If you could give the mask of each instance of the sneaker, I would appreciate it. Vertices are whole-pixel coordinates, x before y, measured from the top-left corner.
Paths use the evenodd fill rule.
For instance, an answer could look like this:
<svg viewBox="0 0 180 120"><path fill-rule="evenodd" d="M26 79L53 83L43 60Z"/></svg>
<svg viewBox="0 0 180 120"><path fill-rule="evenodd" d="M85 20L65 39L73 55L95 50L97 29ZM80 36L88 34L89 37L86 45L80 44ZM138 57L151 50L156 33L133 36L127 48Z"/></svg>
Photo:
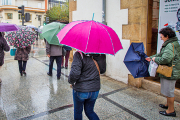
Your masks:
<svg viewBox="0 0 180 120"><path fill-rule="evenodd" d="M63 66L61 66L61 69L65 67Z"/></svg>
<svg viewBox="0 0 180 120"><path fill-rule="evenodd" d="M50 73L48 71L47 75L52 76L52 74L48 74Z"/></svg>
<svg viewBox="0 0 180 120"><path fill-rule="evenodd" d="M57 80L60 80L60 77L57 77Z"/></svg>
<svg viewBox="0 0 180 120"><path fill-rule="evenodd" d="M23 73L26 77L26 72L24 71L22 71L22 75Z"/></svg>
<svg viewBox="0 0 180 120"><path fill-rule="evenodd" d="M68 69L68 67L65 67L65 69Z"/></svg>

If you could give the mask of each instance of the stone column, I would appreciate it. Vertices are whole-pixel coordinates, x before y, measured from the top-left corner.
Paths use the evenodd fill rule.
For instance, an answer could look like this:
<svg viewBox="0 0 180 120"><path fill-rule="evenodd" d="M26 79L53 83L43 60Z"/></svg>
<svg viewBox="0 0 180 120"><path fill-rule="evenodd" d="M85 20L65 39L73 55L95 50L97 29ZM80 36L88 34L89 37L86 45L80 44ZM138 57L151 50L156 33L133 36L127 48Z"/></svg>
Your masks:
<svg viewBox="0 0 180 120"><path fill-rule="evenodd" d="M125 39L130 39L131 43L134 42L143 42L145 49L145 54L147 50L147 40L148 36L147 34L150 29L148 29L148 23L150 23L150 17L148 20L148 16L150 13L148 14L148 12L149 2L153 0L121 0L121 9L128 9L128 25L123 25L122 28L122 38ZM131 85L138 87L138 88L142 86L141 83L143 78L138 78L134 79L132 75L128 75L128 84Z"/></svg>

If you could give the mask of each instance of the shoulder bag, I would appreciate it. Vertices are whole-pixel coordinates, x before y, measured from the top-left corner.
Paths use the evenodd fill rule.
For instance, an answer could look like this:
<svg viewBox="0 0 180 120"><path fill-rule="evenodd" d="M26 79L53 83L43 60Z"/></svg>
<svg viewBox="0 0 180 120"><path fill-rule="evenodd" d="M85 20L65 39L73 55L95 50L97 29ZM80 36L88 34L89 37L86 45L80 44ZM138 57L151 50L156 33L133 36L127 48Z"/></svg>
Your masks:
<svg viewBox="0 0 180 120"><path fill-rule="evenodd" d="M174 59L174 45L172 42L173 48L173 55L172 66L170 67L166 65L159 65L156 72L161 74L167 77L171 77L172 75L173 65L174 67L173 63Z"/></svg>
<svg viewBox="0 0 180 120"><path fill-rule="evenodd" d="M10 54L11 56L15 56L16 50L18 49L14 48L14 45L12 50L11 48L10 50Z"/></svg>
<svg viewBox="0 0 180 120"><path fill-rule="evenodd" d="M96 66L99 73L99 77L100 75L100 70L97 62L92 58Z"/></svg>

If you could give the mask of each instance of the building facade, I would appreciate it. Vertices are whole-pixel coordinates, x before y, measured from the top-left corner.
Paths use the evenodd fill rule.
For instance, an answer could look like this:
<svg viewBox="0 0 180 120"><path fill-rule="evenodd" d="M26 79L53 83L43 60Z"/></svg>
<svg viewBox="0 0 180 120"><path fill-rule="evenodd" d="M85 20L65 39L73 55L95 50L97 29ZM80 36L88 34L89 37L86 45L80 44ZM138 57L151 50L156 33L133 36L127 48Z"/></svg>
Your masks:
<svg viewBox="0 0 180 120"><path fill-rule="evenodd" d="M68 2L68 0L48 0L48 9L52 8L54 6L58 5L62 6L65 2Z"/></svg>
<svg viewBox="0 0 180 120"><path fill-rule="evenodd" d="M18 13L18 6L24 5L24 13L30 13L30 20L29 22L25 22L24 25L33 25L37 27L42 26L43 24L44 19L46 10L47 10L47 1L49 0L0 0L0 22L9 23L13 23L18 25L22 25L22 18L21 13Z"/></svg>

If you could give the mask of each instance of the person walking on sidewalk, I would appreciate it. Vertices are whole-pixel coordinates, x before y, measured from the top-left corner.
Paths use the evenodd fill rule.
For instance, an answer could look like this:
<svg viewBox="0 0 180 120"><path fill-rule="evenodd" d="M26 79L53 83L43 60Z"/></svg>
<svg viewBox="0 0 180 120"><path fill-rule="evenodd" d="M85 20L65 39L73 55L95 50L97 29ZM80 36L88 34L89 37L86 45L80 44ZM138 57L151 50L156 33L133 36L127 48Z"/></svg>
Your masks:
<svg viewBox="0 0 180 120"><path fill-rule="evenodd" d="M27 54L29 54L31 50L31 46L28 46L24 48L20 48L18 47L15 54L15 58L13 59L18 60L19 70L21 76L26 75L25 69L26 71L27 60L29 59L29 55Z"/></svg>
<svg viewBox="0 0 180 120"><path fill-rule="evenodd" d="M167 97L167 102L164 106L164 104L159 104L160 107L168 110L164 111L160 111L159 113L166 116L170 116L175 117L176 115L176 113L174 109L174 100L175 100L174 96L175 84L178 79L180 79L180 46L178 42L178 38L177 38L175 33L171 28L165 27L167 28L162 28L159 33L160 33L160 37L164 42L160 51L160 53L154 55L147 58L146 59L147 61L151 61L151 59L155 62L160 65L163 65L172 66L173 63L173 67L172 76L170 77L165 77L164 75L160 74L159 74L161 86L161 93ZM173 46L174 44L174 48Z"/></svg>
<svg viewBox="0 0 180 120"><path fill-rule="evenodd" d="M67 46L63 46L63 47L66 51L65 60L65 69L69 68L68 67L68 63L70 52L72 49L72 48ZM61 68L64 68L64 65L63 67L64 63L64 55L62 55L62 59Z"/></svg>
<svg viewBox="0 0 180 120"><path fill-rule="evenodd" d="M9 45L8 45L6 40L4 39L3 34L4 33L0 32L0 69L4 63L4 55L5 55L4 51L9 51L10 49ZM0 77L0 79L0 84L2 81Z"/></svg>
<svg viewBox="0 0 180 120"><path fill-rule="evenodd" d="M49 58L50 58L49 65L49 73L48 71L47 75L52 76L52 72L54 59L56 60L57 68L57 78L59 81L61 74L61 65L62 57L61 59L62 53L62 46L49 44L50 43L46 42L46 53Z"/></svg>
<svg viewBox="0 0 180 120"><path fill-rule="evenodd" d="M92 57L78 51L74 54L74 55L70 73L68 79L68 81L73 89L73 93L74 111L74 120L82 120L82 116L83 106L86 116L91 120L99 120L99 118L95 112L94 111L94 106L99 93L100 87L100 72L96 61L96 65L95 62L92 58Z"/></svg>

